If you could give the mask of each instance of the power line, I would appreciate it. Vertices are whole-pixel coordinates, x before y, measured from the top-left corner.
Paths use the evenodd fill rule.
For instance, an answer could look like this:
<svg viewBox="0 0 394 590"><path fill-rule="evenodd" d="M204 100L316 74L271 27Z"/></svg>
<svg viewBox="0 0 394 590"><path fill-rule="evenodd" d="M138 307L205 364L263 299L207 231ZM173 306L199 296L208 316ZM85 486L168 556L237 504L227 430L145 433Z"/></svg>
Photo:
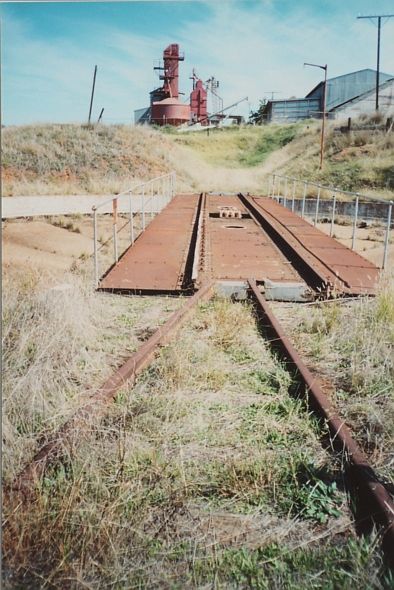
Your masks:
<svg viewBox="0 0 394 590"><path fill-rule="evenodd" d="M383 14L379 15L374 15L358 16L357 19L367 19L371 20L376 19L378 20L378 27L377 50L377 60L376 83L376 97L375 106L377 112L379 109L379 89L380 67L380 50L381 28L381 22L383 17L386 21L394 17L394 14Z"/></svg>

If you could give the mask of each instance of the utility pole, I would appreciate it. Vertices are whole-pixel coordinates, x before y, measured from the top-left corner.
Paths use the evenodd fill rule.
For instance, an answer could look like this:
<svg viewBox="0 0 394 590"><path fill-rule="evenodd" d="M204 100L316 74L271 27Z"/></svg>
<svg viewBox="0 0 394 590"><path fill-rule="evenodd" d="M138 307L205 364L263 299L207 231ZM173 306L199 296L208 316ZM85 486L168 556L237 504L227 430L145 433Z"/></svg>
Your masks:
<svg viewBox="0 0 394 590"><path fill-rule="evenodd" d="M274 95L277 94L281 93L281 91L267 91L263 93L266 94L271 94L271 101L275 100L274 99Z"/></svg>
<svg viewBox="0 0 394 590"><path fill-rule="evenodd" d="M104 110L104 108L102 108L100 114L98 118L97 124L101 122L99 121L101 121Z"/></svg>
<svg viewBox="0 0 394 590"><path fill-rule="evenodd" d="M325 71L325 76L323 90L323 112L322 123L321 134L320 157L320 163L319 168L321 169L323 168L324 150L325 130L326 108L326 97L327 91L326 93L327 85L327 64L323 65L308 63L304 62L304 66L317 67Z"/></svg>
<svg viewBox="0 0 394 590"><path fill-rule="evenodd" d="M91 96L90 104L88 121L88 125L90 125L93 102L95 87L96 78L97 70L97 65L95 65L93 80Z"/></svg>
<svg viewBox="0 0 394 590"><path fill-rule="evenodd" d="M377 112L379 109L379 89L380 81L379 83L380 73L380 51L381 29L381 24L382 18L389 19L394 17L394 14L385 14L381 15L358 16L357 19L377 19L378 28L377 47L377 60L376 83L376 101L375 107Z"/></svg>

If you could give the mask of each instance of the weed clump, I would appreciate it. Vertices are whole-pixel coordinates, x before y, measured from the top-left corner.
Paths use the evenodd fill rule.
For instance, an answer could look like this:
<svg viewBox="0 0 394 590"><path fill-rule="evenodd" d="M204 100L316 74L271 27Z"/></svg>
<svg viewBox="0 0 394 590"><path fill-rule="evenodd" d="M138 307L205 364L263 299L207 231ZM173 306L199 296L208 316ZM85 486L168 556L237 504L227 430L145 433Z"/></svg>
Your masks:
<svg viewBox="0 0 394 590"><path fill-rule="evenodd" d="M392 416L394 410L391 392L394 375L394 360L392 352L394 344L394 291L389 285L383 286L375 298L364 298L347 306L340 303L332 303L316 308L305 317L296 332L296 339L337 387L336 399L342 413L353 427L355 435L367 453L372 454L378 465L382 468L385 475L391 478L394 476L388 451L394 434Z"/></svg>

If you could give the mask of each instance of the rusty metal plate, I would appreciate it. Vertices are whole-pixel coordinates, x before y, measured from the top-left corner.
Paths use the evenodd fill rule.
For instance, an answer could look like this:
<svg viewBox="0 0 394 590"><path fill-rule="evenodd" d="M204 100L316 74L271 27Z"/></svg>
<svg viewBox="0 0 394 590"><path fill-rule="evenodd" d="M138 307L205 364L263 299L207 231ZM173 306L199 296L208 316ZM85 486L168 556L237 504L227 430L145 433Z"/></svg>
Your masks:
<svg viewBox="0 0 394 590"><path fill-rule="evenodd" d="M185 268L191 238L191 234L200 196L196 194L188 194L186 195L177 195L149 225L136 241L126 252L100 283L100 289L118 290L171 292L179 290Z"/></svg>
<svg viewBox="0 0 394 590"><path fill-rule="evenodd" d="M341 281L343 291L351 294L374 293L379 279L380 270L360 255L324 233L278 203L272 199L261 197L249 197L267 221L280 235L308 264L313 270L326 277L327 282L335 283L336 288L341 289Z"/></svg>
<svg viewBox="0 0 394 590"><path fill-rule="evenodd" d="M302 280L289 262L262 229L252 218L232 219L215 218L210 216L225 206L239 208L243 214L248 213L237 196L219 195L207 195L206 205L207 211L207 230L209 234L210 248L210 262L213 277L226 280L246 279L251 276L260 281L267 279L288 282L301 282Z"/></svg>

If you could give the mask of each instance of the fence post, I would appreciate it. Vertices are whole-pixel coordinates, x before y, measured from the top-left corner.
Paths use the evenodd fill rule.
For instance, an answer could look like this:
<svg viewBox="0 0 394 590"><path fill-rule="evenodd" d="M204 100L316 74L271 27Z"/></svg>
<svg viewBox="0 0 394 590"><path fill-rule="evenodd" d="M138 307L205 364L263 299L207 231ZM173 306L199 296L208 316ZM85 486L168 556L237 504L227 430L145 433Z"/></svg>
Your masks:
<svg viewBox="0 0 394 590"><path fill-rule="evenodd" d="M117 198L113 198L113 230L114 250L114 258L116 264L118 261L118 254L117 233Z"/></svg>
<svg viewBox="0 0 394 590"><path fill-rule="evenodd" d="M285 179L285 183L284 196L284 205L286 206L287 201L288 189L288 178L286 175Z"/></svg>
<svg viewBox="0 0 394 590"><path fill-rule="evenodd" d="M318 216L319 207L320 197L321 187L319 184L318 191L316 202L315 216L314 220L314 224L316 227Z"/></svg>
<svg viewBox="0 0 394 590"><path fill-rule="evenodd" d="M144 232L145 228L145 185L143 185L142 190L142 229Z"/></svg>
<svg viewBox="0 0 394 590"><path fill-rule="evenodd" d="M150 206L151 219L152 219L154 215L154 198L153 187L153 183L154 182L150 181L150 189L151 207Z"/></svg>
<svg viewBox="0 0 394 590"><path fill-rule="evenodd" d="M292 198L292 202L291 211L294 212L295 204L295 193L296 181L297 180L293 179L293 185Z"/></svg>
<svg viewBox="0 0 394 590"><path fill-rule="evenodd" d="M336 192L334 192L333 196L332 213L331 222L330 233L330 237L333 237L334 231L335 216L336 202Z"/></svg>
<svg viewBox="0 0 394 590"><path fill-rule="evenodd" d="M97 216L97 210L95 206L93 206L93 223L94 245L94 275L95 287L97 290L99 283L99 277L98 254L98 239Z"/></svg>
<svg viewBox="0 0 394 590"><path fill-rule="evenodd" d="M383 258L382 269L385 269L387 265L388 249L390 238L391 222L393 201L390 201L388 208L387 222L385 239L384 246L384 253Z"/></svg>
<svg viewBox="0 0 394 590"><path fill-rule="evenodd" d="M277 192L278 202L280 202L280 188L281 182L281 178L279 175L278 180Z"/></svg>
<svg viewBox="0 0 394 590"><path fill-rule="evenodd" d="M129 207L130 227L130 243L133 244L134 242L134 223L132 207L132 195L130 192L129 199Z"/></svg>
<svg viewBox="0 0 394 590"><path fill-rule="evenodd" d="M354 210L353 228L352 237L352 245L351 247L353 251L355 248L356 233L358 216L359 202L359 195L357 195L356 198Z"/></svg>
<svg viewBox="0 0 394 590"><path fill-rule="evenodd" d="M304 218L305 214L306 195L307 189L307 184L304 180L304 187L302 203L301 217Z"/></svg>
<svg viewBox="0 0 394 590"><path fill-rule="evenodd" d="M269 175L268 180L268 192L267 196L269 197L271 196L272 184L272 179L271 175Z"/></svg>

